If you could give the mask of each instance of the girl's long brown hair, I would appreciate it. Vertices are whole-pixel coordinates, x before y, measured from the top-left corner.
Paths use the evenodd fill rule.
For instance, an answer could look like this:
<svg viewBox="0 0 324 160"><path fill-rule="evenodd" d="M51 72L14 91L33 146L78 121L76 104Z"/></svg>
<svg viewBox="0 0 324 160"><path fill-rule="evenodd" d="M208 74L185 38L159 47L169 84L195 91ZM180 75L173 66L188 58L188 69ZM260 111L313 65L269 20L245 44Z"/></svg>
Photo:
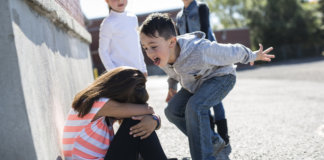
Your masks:
<svg viewBox="0 0 324 160"><path fill-rule="evenodd" d="M73 109L78 112L78 116L82 117L89 113L93 104L95 100L97 100L101 97L109 98L119 102L135 103L140 104L145 104L149 97L145 87L146 79L142 72L134 68L128 67L119 67L105 73L98 78L90 85L76 95L73 101L72 106Z"/></svg>

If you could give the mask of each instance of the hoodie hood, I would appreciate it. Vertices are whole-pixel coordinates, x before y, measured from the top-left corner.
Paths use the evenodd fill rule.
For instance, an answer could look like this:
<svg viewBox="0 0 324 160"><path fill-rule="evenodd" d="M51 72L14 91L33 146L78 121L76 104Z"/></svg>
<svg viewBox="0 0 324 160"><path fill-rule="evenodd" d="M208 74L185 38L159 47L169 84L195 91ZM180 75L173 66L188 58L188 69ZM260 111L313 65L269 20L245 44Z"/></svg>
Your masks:
<svg viewBox="0 0 324 160"><path fill-rule="evenodd" d="M203 40L205 39L205 33L204 33L200 31L195 31L197 32L194 32L178 36L177 37L177 41L179 44L181 50L180 51L179 57L177 59L175 63L180 62L184 59L189 55L191 54L191 53L197 45L199 43Z"/></svg>

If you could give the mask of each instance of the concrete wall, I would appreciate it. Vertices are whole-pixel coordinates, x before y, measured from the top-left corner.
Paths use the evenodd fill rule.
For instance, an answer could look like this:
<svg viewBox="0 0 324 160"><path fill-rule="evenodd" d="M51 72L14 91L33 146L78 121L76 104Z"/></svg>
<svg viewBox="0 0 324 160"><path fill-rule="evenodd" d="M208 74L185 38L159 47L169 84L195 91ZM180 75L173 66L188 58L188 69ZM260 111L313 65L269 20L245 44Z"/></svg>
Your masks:
<svg viewBox="0 0 324 160"><path fill-rule="evenodd" d="M0 102L1 107L0 114L0 159L13 160L52 160L61 154L62 148L61 141L64 123L67 113L71 106L74 95L93 81L92 66L89 48L91 38L88 32L53 0L2 0L0 7L0 26L1 30L0 35Z"/></svg>

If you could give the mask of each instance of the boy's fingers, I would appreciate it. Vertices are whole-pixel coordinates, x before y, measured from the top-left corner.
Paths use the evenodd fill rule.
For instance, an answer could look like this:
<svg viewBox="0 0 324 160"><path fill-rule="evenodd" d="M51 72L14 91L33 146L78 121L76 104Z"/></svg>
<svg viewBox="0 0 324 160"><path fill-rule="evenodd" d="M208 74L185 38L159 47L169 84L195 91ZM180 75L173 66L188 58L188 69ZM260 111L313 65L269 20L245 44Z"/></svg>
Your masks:
<svg viewBox="0 0 324 160"><path fill-rule="evenodd" d="M265 61L271 61L272 58L274 58L274 55L265 55L263 59Z"/></svg>
<svg viewBox="0 0 324 160"><path fill-rule="evenodd" d="M259 48L260 46L259 51L261 51L262 53L263 49L263 45L261 44L259 44Z"/></svg>
<svg viewBox="0 0 324 160"><path fill-rule="evenodd" d="M169 101L172 97L172 95L171 97L169 93L166 99L166 102L170 102Z"/></svg>
<svg viewBox="0 0 324 160"><path fill-rule="evenodd" d="M168 102L170 98L168 97L170 96L168 96L165 101Z"/></svg>
<svg viewBox="0 0 324 160"><path fill-rule="evenodd" d="M250 62L250 66L253 66L254 64L254 62Z"/></svg>
<svg viewBox="0 0 324 160"><path fill-rule="evenodd" d="M266 54L273 50L273 47L269 47L269 48L262 52L265 54Z"/></svg>

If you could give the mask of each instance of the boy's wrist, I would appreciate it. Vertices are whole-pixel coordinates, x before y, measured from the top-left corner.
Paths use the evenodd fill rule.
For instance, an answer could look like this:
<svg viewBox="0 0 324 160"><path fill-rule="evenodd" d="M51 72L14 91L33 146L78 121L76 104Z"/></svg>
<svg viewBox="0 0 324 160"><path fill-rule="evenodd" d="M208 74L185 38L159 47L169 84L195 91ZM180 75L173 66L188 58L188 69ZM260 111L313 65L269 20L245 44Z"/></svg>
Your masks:
<svg viewBox="0 0 324 160"><path fill-rule="evenodd" d="M258 51L253 51L252 54L253 52L252 56L249 61L250 62L258 61L259 59L259 55Z"/></svg>

